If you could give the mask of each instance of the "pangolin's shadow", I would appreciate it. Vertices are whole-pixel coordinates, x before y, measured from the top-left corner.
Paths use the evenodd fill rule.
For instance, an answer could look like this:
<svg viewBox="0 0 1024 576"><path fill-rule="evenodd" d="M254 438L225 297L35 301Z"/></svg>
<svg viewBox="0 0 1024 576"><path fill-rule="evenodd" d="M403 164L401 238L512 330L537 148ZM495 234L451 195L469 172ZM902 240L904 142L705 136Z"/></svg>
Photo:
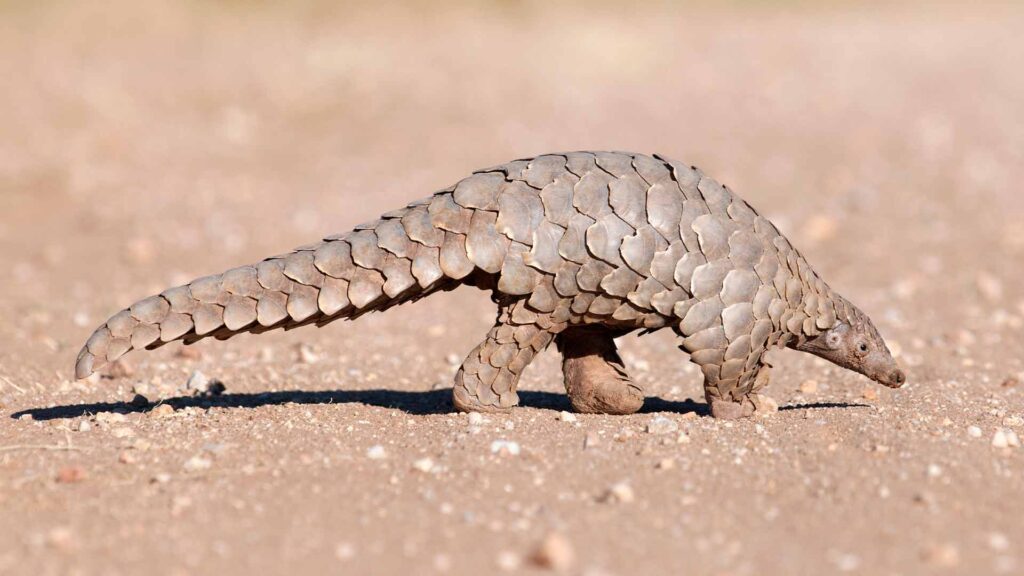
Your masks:
<svg viewBox="0 0 1024 576"><path fill-rule="evenodd" d="M426 391L373 390L285 391L254 393L229 393L212 396L180 396L161 401L177 409L188 407L207 408L250 408L291 403L298 404L343 404L354 403L396 409L416 415L452 412L450 388ZM73 404L23 410L12 414L11 418L16 419L29 414L36 420L75 418L102 412L148 412L158 404L138 405L126 402ZM664 412L685 413L692 412L705 417L709 412L707 405L690 399L679 401L666 400L659 397L647 397L641 413ZM555 410L572 410L565 394L539 391L520 391L520 397L522 406ZM784 406L780 410L791 410L815 408L843 408L866 407L867 405L836 402Z"/></svg>
<svg viewBox="0 0 1024 576"><path fill-rule="evenodd" d="M160 401L177 409L188 407L207 408L250 408L291 403L298 404L345 404L352 403L397 409L416 415L452 412L450 388L427 391L404 391L380 389L371 390L285 391L254 393L227 393L214 396L179 396ZM140 405L121 401L115 402L72 404L23 410L10 415L15 419L25 415L30 415L37 420L76 418L101 412L144 413L153 409L157 404L153 403ZM520 391L520 399L523 406L555 410L572 410L565 394L539 391ZM708 412L706 405L692 400L671 401L656 397L647 397L642 412L693 412L705 416Z"/></svg>

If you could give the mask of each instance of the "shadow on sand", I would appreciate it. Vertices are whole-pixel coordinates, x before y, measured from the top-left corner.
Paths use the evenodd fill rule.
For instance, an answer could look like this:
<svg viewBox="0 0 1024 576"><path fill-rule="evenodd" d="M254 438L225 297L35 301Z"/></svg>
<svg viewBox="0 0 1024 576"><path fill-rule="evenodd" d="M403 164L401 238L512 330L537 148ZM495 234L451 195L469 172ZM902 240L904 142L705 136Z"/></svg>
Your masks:
<svg viewBox="0 0 1024 576"><path fill-rule="evenodd" d="M452 411L450 388L427 391L374 390L286 391L255 393L230 393L213 396L179 396L160 401L177 409L188 407L207 408L250 408L291 403L298 404L344 404L353 403L401 410L416 415L446 413ZM80 417L101 412L148 412L159 404L138 405L126 402L108 402L104 403L71 404L44 408L33 408L13 413L10 417L16 419L27 414L38 420L47 420ZM706 404L688 399L681 401L671 401L656 397L647 397L641 413L664 412L686 413L692 412L705 417L709 412ZM531 391L520 391L521 406L557 410L571 410L567 397L559 393ZM783 406L780 410L792 410L822 408L847 408L868 407L864 404L829 402Z"/></svg>

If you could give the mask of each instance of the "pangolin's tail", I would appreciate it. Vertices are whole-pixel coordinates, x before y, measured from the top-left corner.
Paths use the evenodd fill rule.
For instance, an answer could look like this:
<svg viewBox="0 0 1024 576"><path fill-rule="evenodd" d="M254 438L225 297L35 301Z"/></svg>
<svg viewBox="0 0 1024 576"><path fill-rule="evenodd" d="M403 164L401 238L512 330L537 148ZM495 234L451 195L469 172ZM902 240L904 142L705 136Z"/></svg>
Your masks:
<svg viewBox="0 0 1024 576"><path fill-rule="evenodd" d="M223 340L237 334L313 324L322 325L340 318L353 318L367 312L381 310L468 282L491 277L498 272L509 242L494 232L494 213L458 205L449 189L343 234L252 265L231 269L221 274L204 277L140 301L113 316L93 333L77 357L76 376L83 379L133 349L152 349L179 338L188 344L209 336ZM489 175L478 174L459 184Z"/></svg>

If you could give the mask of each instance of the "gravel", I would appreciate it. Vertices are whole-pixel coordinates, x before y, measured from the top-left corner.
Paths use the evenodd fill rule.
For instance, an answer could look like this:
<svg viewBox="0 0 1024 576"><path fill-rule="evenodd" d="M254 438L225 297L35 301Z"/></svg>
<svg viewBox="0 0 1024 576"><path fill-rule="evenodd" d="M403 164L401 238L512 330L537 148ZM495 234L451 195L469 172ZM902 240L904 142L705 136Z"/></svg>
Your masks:
<svg viewBox="0 0 1024 576"><path fill-rule="evenodd" d="M533 555L550 533L561 535L576 549L569 575L759 574L1018 574L1024 565L1022 450L1010 444L1024 433L1024 245L1020 111L1023 6L1018 3L946 3L928 8L853 3L649 3L641 10L545 3L443 3L423 10L389 4L132 2L50 2L43 10L7 3L0 18L0 109L9 111L0 148L0 241L6 261L0 288L0 543L0 574L161 573L174 574L488 574L508 569L540 572ZM664 153L720 179L781 229L828 283L872 317L909 374L908 385L895 391L791 349L772 351L769 394L782 408L772 417L723 422L707 417L700 369L688 361L671 330L616 339L626 366L648 399L641 413L625 416L579 415L570 423L556 346L549 346L521 376L521 406L505 414L455 415L448 392L457 367L494 324L496 309L486 293L464 287L346 322L131 352L121 361L133 371L74 381L70 371L79 348L98 324L139 297L346 231L453 183L475 169L542 152L586 146ZM230 394L201 394L185 388L195 370L230 383ZM630 504L597 501L623 479L634 497ZM519 444L520 456L500 457L489 450L496 439ZM674 433L645 432L659 415L679 425ZM68 466L88 474L77 484L54 480ZM183 464L197 456L211 467L191 472ZM125 405L136 393L152 402L141 409ZM384 461L366 457L375 444L387 448ZM414 464L427 456L435 462L429 473ZM302 363L303 343L318 359ZM998 428L1006 447L991 446Z"/></svg>

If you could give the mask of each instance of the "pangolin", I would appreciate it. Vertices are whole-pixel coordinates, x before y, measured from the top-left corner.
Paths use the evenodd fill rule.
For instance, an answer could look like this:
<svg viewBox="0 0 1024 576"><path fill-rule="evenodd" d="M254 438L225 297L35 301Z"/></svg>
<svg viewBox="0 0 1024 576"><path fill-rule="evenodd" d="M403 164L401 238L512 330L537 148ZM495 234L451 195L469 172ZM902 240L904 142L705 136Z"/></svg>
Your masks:
<svg viewBox="0 0 1024 576"><path fill-rule="evenodd" d="M631 413L640 409L645 396L627 374L613 339L634 331L673 330L681 339L680 346L702 370L706 400L714 417L733 418L755 413L765 399L758 393L768 381L767 350L784 346L814 354L892 388L906 380L869 317L827 285L776 227L736 194L696 168L661 156L618 152L575 152L543 155L476 171L456 184L339 235L260 262L202 278L142 300L115 314L92 334L77 358L76 377L84 378L133 349L152 349L177 339L189 344L208 336L224 340L232 335L350 319L467 284L490 292L498 307L497 320L480 344L470 352L454 378L453 405L461 411L504 411L518 404L517 381L533 358L553 342L562 354L565 385L573 408L580 412Z"/></svg>

